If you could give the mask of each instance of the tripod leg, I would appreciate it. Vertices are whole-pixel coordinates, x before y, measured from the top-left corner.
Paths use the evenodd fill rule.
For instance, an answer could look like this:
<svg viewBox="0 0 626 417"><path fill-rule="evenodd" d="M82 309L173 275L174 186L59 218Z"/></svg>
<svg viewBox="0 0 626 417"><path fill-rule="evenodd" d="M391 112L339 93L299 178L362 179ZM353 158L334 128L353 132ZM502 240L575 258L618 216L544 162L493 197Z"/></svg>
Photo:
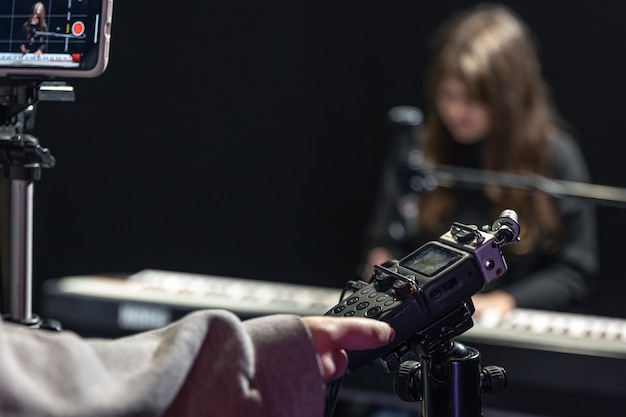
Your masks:
<svg viewBox="0 0 626 417"><path fill-rule="evenodd" d="M8 278L10 275L9 266L10 234L8 231L10 230L10 205L9 184L3 175L0 179L0 283L0 312L4 313L8 311L9 307L9 282Z"/></svg>
<svg viewBox="0 0 626 417"><path fill-rule="evenodd" d="M33 191L34 183L30 180L11 180L11 214L10 241L11 245L10 264L10 295L9 314L14 321L26 324L35 324L38 320L32 314L32 217Z"/></svg>

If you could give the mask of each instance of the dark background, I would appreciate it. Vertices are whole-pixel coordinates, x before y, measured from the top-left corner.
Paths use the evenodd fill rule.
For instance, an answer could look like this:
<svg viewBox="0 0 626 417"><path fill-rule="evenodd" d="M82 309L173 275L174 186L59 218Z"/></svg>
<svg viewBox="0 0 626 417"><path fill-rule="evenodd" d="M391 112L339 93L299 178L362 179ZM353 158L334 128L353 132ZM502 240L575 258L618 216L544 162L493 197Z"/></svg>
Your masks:
<svg viewBox="0 0 626 417"><path fill-rule="evenodd" d="M184 2L135 0L114 2L110 67L99 78L68 80L76 89L76 102L41 102L38 107L34 133L57 159L56 167L45 171L35 187L33 276L37 309L39 284L46 279L70 275L109 272L130 272L153 268L337 287L354 278L362 255L364 229L371 210L384 153L392 141L386 112L395 105L422 105L422 78L429 34L453 11L477 2L373 1L190 1ZM623 5L609 0L593 2L573 1L508 1L537 34L546 76L559 109L579 132L595 183L626 188L622 168L626 57ZM624 285L623 208L598 207L603 275L589 312L626 318L626 310L621 302Z"/></svg>

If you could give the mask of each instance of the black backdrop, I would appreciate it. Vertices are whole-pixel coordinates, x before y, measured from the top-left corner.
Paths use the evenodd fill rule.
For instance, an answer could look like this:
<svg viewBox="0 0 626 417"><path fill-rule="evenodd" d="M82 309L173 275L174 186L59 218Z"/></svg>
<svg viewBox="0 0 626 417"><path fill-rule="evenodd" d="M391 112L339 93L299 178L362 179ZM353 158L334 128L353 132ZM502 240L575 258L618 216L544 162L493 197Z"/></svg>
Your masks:
<svg viewBox="0 0 626 417"><path fill-rule="evenodd" d="M57 159L57 167L45 171L34 192L34 275L36 308L40 283L46 279L68 275L107 272L133 272L146 267L337 287L355 277L383 154L392 140L385 115L391 106L406 104L422 107L422 76L428 36L451 11L476 2L374 1L184 1L115 1L110 66L99 78L68 80L76 89L75 103L39 103L34 133ZM621 170L623 103L626 96L626 53L622 47L626 34L619 1L508 1L537 32L545 73L562 114L578 129L596 183L626 187ZM589 312L626 317L620 302L626 276L621 238L625 209L599 207L603 275Z"/></svg>

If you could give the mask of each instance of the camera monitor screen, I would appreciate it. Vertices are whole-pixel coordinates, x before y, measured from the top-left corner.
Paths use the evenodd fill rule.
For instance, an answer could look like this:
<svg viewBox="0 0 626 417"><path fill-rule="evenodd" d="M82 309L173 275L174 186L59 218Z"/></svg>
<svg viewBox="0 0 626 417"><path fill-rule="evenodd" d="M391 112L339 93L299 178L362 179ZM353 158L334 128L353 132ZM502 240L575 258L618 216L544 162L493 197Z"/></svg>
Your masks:
<svg viewBox="0 0 626 417"><path fill-rule="evenodd" d="M112 8L112 0L1 0L0 5L0 76L26 76L31 75L51 77L61 76L80 77L94 77L102 73L107 66Z"/></svg>
<svg viewBox="0 0 626 417"><path fill-rule="evenodd" d="M412 270L424 276L431 277L450 266L455 262L462 258L460 254L436 245L432 244L423 247L419 250L403 259L400 261L400 265L404 267Z"/></svg>

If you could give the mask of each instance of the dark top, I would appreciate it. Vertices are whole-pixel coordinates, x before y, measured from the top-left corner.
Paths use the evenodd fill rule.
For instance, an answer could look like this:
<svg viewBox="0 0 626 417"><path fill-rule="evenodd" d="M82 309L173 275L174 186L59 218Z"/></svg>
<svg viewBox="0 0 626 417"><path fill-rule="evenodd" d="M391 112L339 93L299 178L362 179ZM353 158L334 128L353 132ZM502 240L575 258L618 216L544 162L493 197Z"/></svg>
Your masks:
<svg viewBox="0 0 626 417"><path fill-rule="evenodd" d="M26 22L23 27L25 43L29 53L35 53L38 49L45 53L45 44L46 36L41 34L37 35L36 32L45 30L45 28L34 25L29 22Z"/></svg>
<svg viewBox="0 0 626 417"><path fill-rule="evenodd" d="M562 311L582 312L599 272L599 260L597 244L597 228L594 204L575 198L559 198L557 205L565 231L562 245L554 254L546 254L535 251L520 257L507 256L508 272L503 276L489 283L482 291L488 291L498 288L506 291L514 297L518 307ZM384 166L382 181L371 225L368 231L366 251L377 246L387 247L398 259L408 254L426 242L440 237L420 233L399 239L391 237L389 230L396 230L393 226L401 223L397 214L397 202L404 193L398 183L398 159L390 156ZM590 183L590 174L581 150L572 137L561 132L557 137L550 141L551 163L551 179ZM456 222L473 225L491 225L495 219L491 217L490 203L482 191L471 189L457 189L457 209L449 224ZM470 166L476 162L480 145L465 145L466 165Z"/></svg>

